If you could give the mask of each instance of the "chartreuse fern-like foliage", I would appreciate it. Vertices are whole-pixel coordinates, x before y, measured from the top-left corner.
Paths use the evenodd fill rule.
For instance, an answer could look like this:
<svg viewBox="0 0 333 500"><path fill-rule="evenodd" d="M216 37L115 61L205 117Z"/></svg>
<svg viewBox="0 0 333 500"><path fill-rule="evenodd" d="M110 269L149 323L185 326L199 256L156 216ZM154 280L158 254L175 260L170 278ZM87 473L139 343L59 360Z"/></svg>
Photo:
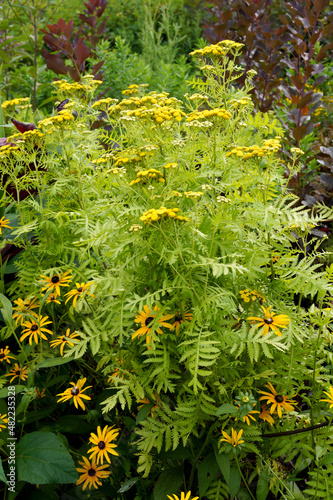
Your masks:
<svg viewBox="0 0 333 500"><path fill-rule="evenodd" d="M266 435L299 430L322 422L325 415L320 399L331 383L331 370L325 352L330 348L330 298L333 294L332 273L319 263L320 244L314 240L310 229L333 216L331 208L320 206L308 213L288 190L279 159L280 129L269 115L253 118L253 104L250 96L252 72L248 73L244 89L233 85L242 70L236 65L239 45L231 42L195 52L204 77L194 82L194 95L187 96L188 106L164 93L149 92L144 85L128 88L122 101L94 100L98 83L87 77L80 87L56 84L58 100L69 99L63 112L36 123L44 136L20 136L20 150L3 150L0 157L2 181L6 189L27 190L27 198L11 197L19 221L9 234L23 250L19 256L17 280L7 289L10 300L38 298L40 305L34 312L51 318L53 334L64 335L68 328L80 335L64 350L71 376L86 377L98 401L96 409L100 419L117 420L117 427L128 426L123 435L130 435L128 461L137 460L139 474L154 481L159 473L186 461L184 490L198 487L203 499L227 498L252 489L260 500L266 498L269 489L283 496L288 473L288 460L314 460L315 446L329 446L332 438L324 433L313 434L309 443L310 432L276 437ZM22 342L33 374L44 359L56 357L48 341L40 340L41 347ZM324 466L311 474L307 489L319 499L331 481ZM280 459L280 468L272 469L255 484L255 455L271 463ZM109 134L87 125L104 116ZM2 336L20 335L21 325L6 325ZM203 471L207 455L214 464L214 475ZM53 281L62 283L56 301L49 296L57 290ZM315 302L309 311L303 308L304 297ZM291 175L297 168L296 160L290 166ZM217 454L211 457L212 446Z"/></svg>

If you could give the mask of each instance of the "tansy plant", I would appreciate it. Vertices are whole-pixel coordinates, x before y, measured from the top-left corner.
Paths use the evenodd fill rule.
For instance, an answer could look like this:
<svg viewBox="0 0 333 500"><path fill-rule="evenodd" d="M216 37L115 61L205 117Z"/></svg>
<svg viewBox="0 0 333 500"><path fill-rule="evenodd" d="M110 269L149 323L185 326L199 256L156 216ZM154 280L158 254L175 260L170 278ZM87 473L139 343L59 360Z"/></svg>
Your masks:
<svg viewBox="0 0 333 500"><path fill-rule="evenodd" d="M36 119L37 134L12 136L10 148L0 147L0 173L6 194L19 216L14 230L3 220L2 236L9 234L20 248L17 278L7 289L7 297L1 296L5 320L2 370L11 383L48 389L37 405L25 398L23 438L18 442L22 455L32 439L48 439L65 447L57 433L81 432L86 445L82 452L90 455L77 463L78 440L68 437L68 463L63 483L74 482L83 489L109 486L108 495L134 487L139 498L148 498L154 487L154 498L167 498L186 498L215 499L238 495L255 499L257 486L277 497L289 495L299 470L313 463L319 485L330 475L330 462L319 461L333 442L326 427L333 417L328 406L331 369L324 354L331 317L324 309L331 303L333 270L316 263L320 244L311 240L310 228L332 217L332 210L319 205L311 213L296 204L279 158L281 131L268 114L266 127L253 127L252 70L248 71L243 88L236 84L244 69L237 64L242 45L228 40L192 52L203 77L193 81L193 95L186 96L187 105L166 93L131 86L121 101L97 99L99 82L87 74L79 85L60 80L54 83L56 106L52 115ZM45 432L36 430L29 439L30 425L41 419ZM105 130L90 125L103 118ZM311 299L314 306L307 312L304 299ZM41 485L42 472L32 480ZM291 228L302 228L301 239ZM18 462L19 479L26 480ZM6 372L7 362L18 361ZM294 458L298 466L289 467ZM111 460L113 474L107 469Z"/></svg>

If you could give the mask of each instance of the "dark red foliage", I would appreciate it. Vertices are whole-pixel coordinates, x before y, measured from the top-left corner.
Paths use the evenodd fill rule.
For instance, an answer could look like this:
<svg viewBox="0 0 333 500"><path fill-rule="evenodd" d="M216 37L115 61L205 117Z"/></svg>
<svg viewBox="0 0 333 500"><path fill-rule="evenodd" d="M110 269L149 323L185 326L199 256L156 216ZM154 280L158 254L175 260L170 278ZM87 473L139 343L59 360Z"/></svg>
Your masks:
<svg viewBox="0 0 333 500"><path fill-rule="evenodd" d="M41 31L45 34L43 39L49 50L43 49L42 54L47 64L47 68L58 74L69 74L74 81L79 82L87 67L88 58L95 55L94 50L101 37L104 33L106 29L106 20L98 21L104 12L107 2L106 0L90 0L85 3L86 11L79 15L84 24L78 29L74 29L73 19L66 23L62 18L55 24L47 25L48 30L42 29ZM88 70L99 79L103 79L100 70L104 61L99 61ZM67 64L69 60L72 64Z"/></svg>

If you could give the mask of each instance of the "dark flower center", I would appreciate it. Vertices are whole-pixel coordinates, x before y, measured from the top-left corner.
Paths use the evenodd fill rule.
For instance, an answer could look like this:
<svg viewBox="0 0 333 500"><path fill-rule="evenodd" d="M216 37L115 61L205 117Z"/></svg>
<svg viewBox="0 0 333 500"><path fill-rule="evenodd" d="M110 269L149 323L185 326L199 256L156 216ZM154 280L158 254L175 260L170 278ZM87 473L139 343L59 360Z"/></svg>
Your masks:
<svg viewBox="0 0 333 500"><path fill-rule="evenodd" d="M31 326L30 330L34 332L34 331L38 330L38 325L35 324Z"/></svg>
<svg viewBox="0 0 333 500"><path fill-rule="evenodd" d="M54 295L50 295L50 299L51 301L55 300L55 296Z"/></svg>
<svg viewBox="0 0 333 500"><path fill-rule="evenodd" d="M5 356L5 354L1 353L0 355L0 359L3 359Z"/></svg>
<svg viewBox="0 0 333 500"><path fill-rule="evenodd" d="M276 395L275 397L275 401L278 403L282 403L284 400L283 396L281 395Z"/></svg>
<svg viewBox="0 0 333 500"><path fill-rule="evenodd" d="M58 283L60 280L60 278L59 277L55 275L55 276L52 277L51 282L54 284Z"/></svg>
<svg viewBox="0 0 333 500"><path fill-rule="evenodd" d="M16 370L15 373L16 376L19 376L21 374L21 370Z"/></svg>
<svg viewBox="0 0 333 500"><path fill-rule="evenodd" d="M175 322L182 322L182 316L180 315L176 315L175 318Z"/></svg>
<svg viewBox="0 0 333 500"><path fill-rule="evenodd" d="M98 448L102 450L102 449L106 448L104 447L106 446L104 441L100 441L98 444Z"/></svg>
<svg viewBox="0 0 333 500"><path fill-rule="evenodd" d="M91 476L92 477L96 475L96 470L92 468L88 470L88 476Z"/></svg>
<svg viewBox="0 0 333 500"><path fill-rule="evenodd" d="M76 387L71 390L71 394L74 396L77 396L79 393L80 392L78 388Z"/></svg>
<svg viewBox="0 0 333 500"><path fill-rule="evenodd" d="M149 316L145 321L145 326L149 326L149 325L154 319L154 317Z"/></svg>
<svg viewBox="0 0 333 500"><path fill-rule="evenodd" d="M80 287L76 290L81 293L83 291L83 287Z"/></svg>
<svg viewBox="0 0 333 500"><path fill-rule="evenodd" d="M273 318L267 318L269 319L264 319L264 322L269 325L273 323Z"/></svg>

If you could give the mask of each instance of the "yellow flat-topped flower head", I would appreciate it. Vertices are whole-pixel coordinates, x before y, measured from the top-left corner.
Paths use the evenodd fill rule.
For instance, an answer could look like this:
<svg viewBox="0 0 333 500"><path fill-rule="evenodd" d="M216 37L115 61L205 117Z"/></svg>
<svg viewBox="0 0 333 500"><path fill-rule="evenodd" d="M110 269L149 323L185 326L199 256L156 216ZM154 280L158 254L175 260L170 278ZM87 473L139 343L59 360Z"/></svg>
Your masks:
<svg viewBox="0 0 333 500"><path fill-rule="evenodd" d="M75 332L71 333L70 332L70 328L68 328L65 335L60 336L50 342L51 349L52 348L56 348L54 347L60 346L60 355L63 356L64 346L68 345L72 347L74 346L74 343L69 340L72 339L76 339L81 336L80 335L80 334Z"/></svg>
<svg viewBox="0 0 333 500"><path fill-rule="evenodd" d="M10 222L9 219L5 219L4 215L0 220L0 234L2 234L2 228L7 228L12 229L12 227L7 224Z"/></svg>
<svg viewBox="0 0 333 500"><path fill-rule="evenodd" d="M16 362L14 366L15 367L12 367L10 371L4 376L11 376L10 383L12 383L17 377L21 380L25 381L28 377L27 372L27 367L25 367L25 366L21 368Z"/></svg>
<svg viewBox="0 0 333 500"><path fill-rule="evenodd" d="M64 287L68 287L73 277L73 276L69 275L71 271L67 271L60 275L58 274L54 274L51 278L43 275L41 275L41 278L43 278L45 285L42 289L42 291L46 290L46 292L53 291L58 295L60 296L61 295L61 291L60 287L62 286Z"/></svg>
<svg viewBox="0 0 333 500"><path fill-rule="evenodd" d="M67 388L63 393L56 394L62 397L56 402L64 402L69 400L73 397L74 405L78 410L78 404L85 411L85 406L82 399L89 400L92 398L82 393L93 386L88 386L84 388L83 387L86 382L86 378L78 380L76 384L73 382L69 383L74 387Z"/></svg>
<svg viewBox="0 0 333 500"><path fill-rule="evenodd" d="M1 363L5 361L9 364L11 363L10 359L16 359L16 358L10 355L10 351L7 345L4 350L2 347L0 350L0 361Z"/></svg>
<svg viewBox="0 0 333 500"><path fill-rule="evenodd" d="M101 479L108 478L112 471L107 471L103 469L108 468L108 464L99 466L96 465L96 461L92 458L91 462L85 457L81 457L83 458L83 462L78 461L82 468L75 468L81 474L79 479L77 480L76 485L83 484L82 488L83 492L88 486L91 491L92 486L97 489L98 487L102 485Z"/></svg>
<svg viewBox="0 0 333 500"><path fill-rule="evenodd" d="M29 337L29 344L32 345L32 341L33 339L37 345L40 337L45 340L47 340L47 336L44 334L47 333L53 336L53 332L45 327L47 325L52 323L52 321L48 321L48 316L43 317L41 316L36 316L36 320L32 320L24 322L22 326L26 327L22 332L20 339L20 341L24 340L25 338Z"/></svg>
<svg viewBox="0 0 333 500"><path fill-rule="evenodd" d="M139 312L134 321L137 323L141 323L141 327L132 335L132 339L146 335L146 342L148 350L150 350L151 334L152 329L149 325L153 322L155 317L160 309L157 305L151 311L148 305L144 305L144 310ZM167 328L171 330L173 329L173 325L165 322L174 317L174 314L168 314L160 317L157 321L160 325ZM159 326L155 331L160 334L163 334L163 332Z"/></svg>
<svg viewBox="0 0 333 500"><path fill-rule="evenodd" d="M289 395L284 396L280 394L278 394L272 384L268 382L269 383L265 386L272 392L270 393L263 391L257 391L261 394L265 395L259 398L259 401L266 400L268 404L271 404L270 411L272 415L276 409L280 419L282 416L282 408L287 412L294 411L294 407L295 401L291 399Z"/></svg>
<svg viewBox="0 0 333 500"><path fill-rule="evenodd" d="M105 459L108 463L112 463L108 455L111 454L116 456L120 455L114 450L117 446L116 444L112 444L111 441L115 440L119 434L120 429L114 429L108 426L105 426L103 431L99 425L97 429L97 434L91 433L88 441L94 445L88 452L90 455L90 459L94 458L98 459L96 463L103 463Z"/></svg>
<svg viewBox="0 0 333 500"><path fill-rule="evenodd" d="M190 491L187 493L181 492L180 497L179 497L175 494L171 495L173 496L167 495L167 496L169 500L199 500L199 498L198 496L194 497L191 498L191 491Z"/></svg>
<svg viewBox="0 0 333 500"><path fill-rule="evenodd" d="M322 399L319 401L326 402L330 403L330 409L333 408L333 388L331 385L329 389L330 392L328 392L324 391L324 395L325 393L328 397L328 399Z"/></svg>
<svg viewBox="0 0 333 500"><path fill-rule="evenodd" d="M241 440L242 435L243 433L243 429L241 429L237 434L237 431L232 428L231 429L231 436L230 436L224 431L222 431L222 435L225 436L219 441L222 442L226 442L233 446L234 448L238 446L243 443L244 443L244 440Z"/></svg>
<svg viewBox="0 0 333 500"><path fill-rule="evenodd" d="M277 315L271 311L270 312L271 306L267 307L261 306L264 312L264 318L258 317L248 317L247 320L250 320L251 324L255 322L260 322L256 325L256 329L257 328L263 327L262 335L268 334L270 329L278 336L283 336L278 328L286 328L290 321L289 317L286 315L280 314L282 315Z"/></svg>

